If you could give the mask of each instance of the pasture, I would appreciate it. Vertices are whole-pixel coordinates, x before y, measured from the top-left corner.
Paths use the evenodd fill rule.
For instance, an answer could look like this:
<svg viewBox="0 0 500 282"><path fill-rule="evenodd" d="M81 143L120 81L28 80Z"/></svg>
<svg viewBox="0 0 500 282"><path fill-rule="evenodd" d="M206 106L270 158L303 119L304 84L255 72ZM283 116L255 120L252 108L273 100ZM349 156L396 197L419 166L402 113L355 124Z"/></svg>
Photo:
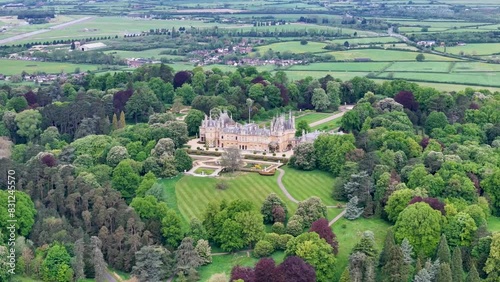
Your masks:
<svg viewBox="0 0 500 282"><path fill-rule="evenodd" d="M19 60L0 59L0 74L7 75L11 75L20 74L24 71L30 74L41 72L49 73L53 74L60 73L73 73L77 67L83 72L88 71L94 71L99 69L100 65L83 64L79 64L52 62L27 61Z"/></svg>
<svg viewBox="0 0 500 282"><path fill-rule="evenodd" d="M373 61L416 61L416 57L420 52L403 51L395 50L371 49L352 49L345 51L336 51L327 53L334 56L336 60L353 60L356 58L369 58ZM431 54L425 54L426 60L433 61L456 61L457 59Z"/></svg>
<svg viewBox="0 0 500 282"><path fill-rule="evenodd" d="M386 69L387 72L405 72L409 71L414 72L424 72L428 73L437 72L448 72L450 67L450 62L396 62Z"/></svg>
<svg viewBox="0 0 500 282"><path fill-rule="evenodd" d="M184 59L184 56L166 55L159 54L163 51L171 50L172 49L164 48L158 48L156 49L152 49L140 51L131 51L115 50L105 51L105 53L110 54L112 54L118 56L122 58L153 58L158 59L164 57L171 59L180 60Z"/></svg>
<svg viewBox="0 0 500 282"><path fill-rule="evenodd" d="M454 65L452 72L500 72L500 65L498 64L490 64L475 62L459 62Z"/></svg>
<svg viewBox="0 0 500 282"><path fill-rule="evenodd" d="M337 39L326 41L330 43L340 44L344 44L345 41L348 41L351 45L354 44L362 45L367 44L391 43L400 42L398 38L386 36L387 37L365 37L359 38L341 39Z"/></svg>
<svg viewBox="0 0 500 282"><path fill-rule="evenodd" d="M452 73L454 74L444 73L437 73L415 72L403 72L397 73L393 73L393 78L404 79L411 81L439 82L455 84L464 84L477 85L479 89L482 86L500 87L500 72L492 73L470 72ZM383 78L387 77L387 73L382 73L379 77Z"/></svg>
<svg viewBox="0 0 500 282"><path fill-rule="evenodd" d="M464 46L460 46L446 47L446 52L452 54L458 55L463 53L465 55L489 55L500 52L500 43L478 43L476 44L467 44ZM436 47L436 50L439 51L444 52L444 47Z"/></svg>
<svg viewBox="0 0 500 282"><path fill-rule="evenodd" d="M299 70L297 71L285 71L285 72L290 80L299 80L304 78L308 76L310 76L314 78L320 78L325 76L329 74L335 78L338 78L342 80L348 80L354 78L352 77L361 76L365 76L369 74L369 72L355 72L333 71L315 71Z"/></svg>
<svg viewBox="0 0 500 282"><path fill-rule="evenodd" d="M328 71L351 72L366 72L379 71L386 67L389 64L385 62L352 62L348 63L342 62L326 62L324 63L313 63L306 65L296 65L289 68L289 70L298 71Z"/></svg>
<svg viewBox="0 0 500 282"><path fill-rule="evenodd" d="M326 43L314 42L308 42L308 44L304 45L301 44L300 41L290 41L286 42L282 42L257 47L257 50L262 54L267 51L271 49L275 52L289 52L298 54L301 53L314 53L323 52L326 50L322 48L326 46Z"/></svg>

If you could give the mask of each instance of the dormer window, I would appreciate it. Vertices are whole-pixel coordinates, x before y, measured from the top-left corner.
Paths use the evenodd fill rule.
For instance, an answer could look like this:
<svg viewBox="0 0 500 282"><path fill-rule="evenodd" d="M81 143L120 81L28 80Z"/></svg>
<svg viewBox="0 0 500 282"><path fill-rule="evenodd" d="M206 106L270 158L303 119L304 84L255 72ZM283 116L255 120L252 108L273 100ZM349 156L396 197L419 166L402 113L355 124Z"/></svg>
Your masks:
<svg viewBox="0 0 500 282"><path fill-rule="evenodd" d="M221 139L223 139L223 136L221 136Z"/></svg>

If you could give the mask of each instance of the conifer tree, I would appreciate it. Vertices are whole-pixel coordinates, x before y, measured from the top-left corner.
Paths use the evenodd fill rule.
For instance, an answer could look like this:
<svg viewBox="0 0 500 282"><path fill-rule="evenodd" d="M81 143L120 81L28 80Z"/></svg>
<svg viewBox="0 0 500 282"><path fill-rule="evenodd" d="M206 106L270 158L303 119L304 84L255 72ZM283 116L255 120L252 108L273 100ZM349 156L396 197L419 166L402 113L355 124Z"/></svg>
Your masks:
<svg viewBox="0 0 500 282"><path fill-rule="evenodd" d="M404 238L401 244L401 248L403 253L405 263L409 265L413 263L413 257L412 259L413 252L413 248L408 239L406 238Z"/></svg>
<svg viewBox="0 0 500 282"><path fill-rule="evenodd" d="M416 276L422 268L422 264L420 258L417 258L416 264L415 266L415 270L414 272Z"/></svg>
<svg viewBox="0 0 500 282"><path fill-rule="evenodd" d="M112 124L113 130L115 130L119 128L119 126L116 113L114 113L113 116L112 120Z"/></svg>
<svg viewBox="0 0 500 282"><path fill-rule="evenodd" d="M200 266L203 262L201 258L193 245L193 239L189 237L185 237L182 241L178 248L175 252L175 258L177 262L176 267L176 272L179 273L181 272L187 275L190 268L196 268Z"/></svg>
<svg viewBox="0 0 500 282"><path fill-rule="evenodd" d="M437 277L436 282L453 282L452 277L450 266L448 263L441 263Z"/></svg>
<svg viewBox="0 0 500 282"><path fill-rule="evenodd" d="M472 264L472 265L466 279L466 282L480 282L481 280L479 276L479 274L476 268L475 264Z"/></svg>
<svg viewBox="0 0 500 282"><path fill-rule="evenodd" d="M452 258L451 266L452 278L454 282L462 282L463 280L463 272L462 255L461 250L459 247L455 247L453 251Z"/></svg>
<svg viewBox="0 0 500 282"><path fill-rule="evenodd" d="M379 264L381 266L385 266L385 265L389 260L390 253L392 249L396 244L395 245L394 235L392 229L389 229L387 233L386 238L384 244L384 246L380 255Z"/></svg>
<svg viewBox="0 0 500 282"><path fill-rule="evenodd" d="M118 125L119 128L124 128L126 124L125 119L125 115L123 111L120 114L120 119Z"/></svg>
<svg viewBox="0 0 500 282"><path fill-rule="evenodd" d="M408 265L404 261L404 257L403 253L401 249L398 245L393 245L389 250L387 254L387 259L385 264L382 270L383 270L384 281L395 282L403 281L407 281L409 272Z"/></svg>
<svg viewBox="0 0 500 282"><path fill-rule="evenodd" d="M436 256L440 261L442 263L448 263L448 265L451 261L451 255L449 247L447 241L446 236L443 234L439 243Z"/></svg>
<svg viewBox="0 0 500 282"><path fill-rule="evenodd" d="M339 282L351 282L349 271L349 269L350 268L346 267L341 276Z"/></svg>

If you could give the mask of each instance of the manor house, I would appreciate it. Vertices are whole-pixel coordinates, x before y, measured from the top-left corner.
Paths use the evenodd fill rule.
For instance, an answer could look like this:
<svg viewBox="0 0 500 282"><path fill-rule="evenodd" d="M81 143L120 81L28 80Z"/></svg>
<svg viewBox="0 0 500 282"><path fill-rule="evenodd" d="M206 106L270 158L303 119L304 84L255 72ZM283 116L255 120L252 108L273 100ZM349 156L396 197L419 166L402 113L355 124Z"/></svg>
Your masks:
<svg viewBox="0 0 500 282"><path fill-rule="evenodd" d="M273 118L269 128L265 127L259 127L256 123L243 124L237 123L230 117L226 111L222 111L219 117L215 118L206 115L200 127L200 141L210 147L218 147L223 148L236 147L242 150L259 151L266 151L281 152L291 150L302 138L295 138L295 119L290 112L287 119L285 114L280 115Z"/></svg>

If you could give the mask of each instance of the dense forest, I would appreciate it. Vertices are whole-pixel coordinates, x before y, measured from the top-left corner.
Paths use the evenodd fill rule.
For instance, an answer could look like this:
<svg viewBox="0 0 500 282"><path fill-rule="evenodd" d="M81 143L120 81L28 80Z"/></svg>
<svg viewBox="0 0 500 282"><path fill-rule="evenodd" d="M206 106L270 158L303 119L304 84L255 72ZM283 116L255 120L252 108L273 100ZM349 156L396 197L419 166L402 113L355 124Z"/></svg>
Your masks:
<svg viewBox="0 0 500 282"><path fill-rule="evenodd" d="M500 274L500 235L487 232L486 217L500 214L500 93L468 89L448 93L400 80L377 84L366 78L357 77L344 82L329 76L291 81L284 72L259 72L253 67L239 68L233 72L198 67L190 71L175 71L167 65L145 65L130 73L88 75L35 88L2 86L0 90L0 166L0 200L2 207L7 206L12 189L8 175L16 177L15 239L16 273L46 281L77 281L83 278L105 279L107 266L136 275L140 281L160 281L176 273L179 281L198 281L197 269L211 262L210 247L215 246L229 252L252 248L254 256L263 257L255 267L234 267L230 281L332 281L339 246L326 220L326 208L319 198L313 197L299 203L295 214L289 214L282 200L272 193L259 208L245 200L209 203L203 217L185 224L176 210L167 204L164 190L156 179L173 177L193 166L184 146L190 137L196 135L202 119L213 108L228 109L236 120L265 120L279 112L302 109L333 112L342 104L358 104L342 118L341 127L345 135L322 135L312 143L300 144L290 162L291 166L305 170L322 169L336 177L331 196L347 203L346 218L353 220L359 217L382 218L392 224L381 254L375 249L373 232L368 231L360 236L349 257L349 265L344 271L342 281L466 281L498 281ZM6 233L9 211L0 209L0 254L8 253L11 235ZM9 279L9 262L0 260L0 281ZM286 259L278 265L267 256L278 250L284 251ZM177 120L175 115L183 106L192 106L184 121ZM266 234L265 224L273 226Z"/></svg>

